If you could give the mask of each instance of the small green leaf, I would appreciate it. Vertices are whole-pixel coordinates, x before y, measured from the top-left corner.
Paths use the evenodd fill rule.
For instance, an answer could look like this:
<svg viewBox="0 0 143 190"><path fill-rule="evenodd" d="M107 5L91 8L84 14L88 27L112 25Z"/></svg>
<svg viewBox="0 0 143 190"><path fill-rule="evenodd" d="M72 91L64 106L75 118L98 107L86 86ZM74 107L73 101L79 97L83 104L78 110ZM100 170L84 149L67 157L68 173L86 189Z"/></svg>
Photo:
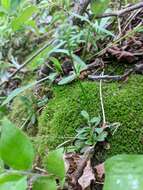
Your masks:
<svg viewBox="0 0 143 190"><path fill-rule="evenodd" d="M57 72L60 73L64 72L63 71L60 63L58 59L54 57L50 57L50 59L53 63Z"/></svg>
<svg viewBox="0 0 143 190"><path fill-rule="evenodd" d="M82 112L81 110L81 114L88 122L90 118L88 112L84 110Z"/></svg>
<svg viewBox="0 0 143 190"><path fill-rule="evenodd" d="M81 128L76 130L78 132L78 136L80 134L83 134L91 131L91 128L89 127L83 127L85 128Z"/></svg>
<svg viewBox="0 0 143 190"><path fill-rule="evenodd" d="M79 140L83 140L87 139L87 134L79 134L79 135L75 137Z"/></svg>
<svg viewBox="0 0 143 190"><path fill-rule="evenodd" d="M108 134L106 131L104 131L98 135L97 140L97 141L101 142L104 141Z"/></svg>
<svg viewBox="0 0 143 190"><path fill-rule="evenodd" d="M87 66L83 60L78 56L73 54L72 56L74 61L75 68L78 75L80 74L80 72L88 68L87 67Z"/></svg>
<svg viewBox="0 0 143 190"><path fill-rule="evenodd" d="M65 176L65 169L63 157L63 149L61 148L62 149L58 149L54 151L49 152L48 156L47 157L47 169L48 171L61 179L63 179Z"/></svg>
<svg viewBox="0 0 143 190"><path fill-rule="evenodd" d="M8 119L4 118L2 121L2 126L0 142L0 153L1 157L5 164L15 169L21 170L25 170L33 168L32 167L33 162L34 158L34 152L33 147L30 141L26 135L18 128L15 127Z"/></svg>
<svg viewBox="0 0 143 190"><path fill-rule="evenodd" d="M101 120L101 118L99 117L93 117L90 121L91 123L96 125L97 126L100 124Z"/></svg>
<svg viewBox="0 0 143 190"><path fill-rule="evenodd" d="M26 190L28 185L27 184L27 177L24 177L20 175L16 174L12 174L4 173L5 174L1 174L0 177L0 190Z"/></svg>
<svg viewBox="0 0 143 190"><path fill-rule="evenodd" d="M58 85L63 85L68 84L75 80L76 79L76 75L74 74L71 75L63 78L58 82Z"/></svg>
<svg viewBox="0 0 143 190"><path fill-rule="evenodd" d="M57 190L56 183L55 179L51 177L40 177L34 182L33 187L32 189L35 190Z"/></svg>
<svg viewBox="0 0 143 190"><path fill-rule="evenodd" d="M4 8L7 10L11 9L10 8L11 2L11 0L1 0L1 4L3 7Z"/></svg>
<svg viewBox="0 0 143 190"><path fill-rule="evenodd" d="M109 159L105 162L105 171L106 175L105 180L104 190L124 190L122 189L131 190L142 190L143 188L143 155L128 155L122 154L124 155L118 155L113 157Z"/></svg>
<svg viewBox="0 0 143 190"><path fill-rule="evenodd" d="M30 68L35 69L40 65L42 65L45 61L45 60L49 58L52 53L67 53L68 51L63 49L59 49L66 43L64 42L62 42L56 45L54 45L54 41L53 43L51 39L51 42L49 42L46 44L45 45L43 48L43 49L42 51L40 47L34 54L31 55L32 58L34 55L34 59L32 59Z"/></svg>
<svg viewBox="0 0 143 190"><path fill-rule="evenodd" d="M91 8L92 12L96 15L102 14L107 8L109 4L110 0L92 0L91 3Z"/></svg>
<svg viewBox="0 0 143 190"><path fill-rule="evenodd" d="M102 133L104 129L102 128L95 128L95 130L98 134Z"/></svg>
<svg viewBox="0 0 143 190"><path fill-rule="evenodd" d="M86 145L91 145L89 146L93 145L93 143L92 139L89 139L86 141L85 142Z"/></svg>
<svg viewBox="0 0 143 190"><path fill-rule="evenodd" d="M15 31L21 29L19 28L23 27L26 22L32 17L33 13L35 13L39 10L38 9L37 7L33 5L32 7L32 5L23 10L21 14L19 14L21 15L13 19L12 24L13 31L14 29Z"/></svg>
<svg viewBox="0 0 143 190"><path fill-rule="evenodd" d="M49 80L52 82L55 80L58 74L56 73L52 73L50 74L49 75Z"/></svg>

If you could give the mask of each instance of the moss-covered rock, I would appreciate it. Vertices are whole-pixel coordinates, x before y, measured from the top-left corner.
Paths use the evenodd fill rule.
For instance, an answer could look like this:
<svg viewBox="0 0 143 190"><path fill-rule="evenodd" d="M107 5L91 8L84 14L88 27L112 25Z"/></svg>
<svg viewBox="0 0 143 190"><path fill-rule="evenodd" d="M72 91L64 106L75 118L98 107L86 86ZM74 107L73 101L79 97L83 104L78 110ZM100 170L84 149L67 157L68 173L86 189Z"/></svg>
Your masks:
<svg viewBox="0 0 143 190"><path fill-rule="evenodd" d="M67 139L67 137L73 137L75 134L75 129L79 127L84 124L84 122L80 114L81 110L87 110L91 117L96 116L101 113L99 95L99 83L85 81L81 83L84 87L86 92L86 100L83 95L78 83L75 83L71 85L63 86L57 86L53 87L54 94L54 98L50 101L42 113L39 119L39 136L43 137L42 144L43 149L48 147L53 148ZM132 76L127 82L121 83L104 83L102 88L103 92L104 102L105 106L106 118L108 122L120 122L121 126L115 134L109 141L111 142L111 148L108 152L109 155L113 155L119 153L143 153L142 135L143 119L143 76Z"/></svg>

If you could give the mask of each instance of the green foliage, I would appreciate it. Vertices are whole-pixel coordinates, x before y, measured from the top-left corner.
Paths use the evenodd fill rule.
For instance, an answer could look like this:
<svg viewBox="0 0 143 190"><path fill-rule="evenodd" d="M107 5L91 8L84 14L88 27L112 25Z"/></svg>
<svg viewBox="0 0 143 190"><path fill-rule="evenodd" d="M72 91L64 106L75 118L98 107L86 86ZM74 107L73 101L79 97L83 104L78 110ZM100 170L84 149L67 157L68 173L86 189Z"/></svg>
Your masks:
<svg viewBox="0 0 143 190"><path fill-rule="evenodd" d="M63 149L58 149L50 152L49 153L46 159L47 161L46 160L47 164L47 169L49 172L54 174L54 175L58 177L59 177L62 181L65 176L64 160L63 159Z"/></svg>
<svg viewBox="0 0 143 190"><path fill-rule="evenodd" d="M72 56L71 58L73 61L74 66L73 64L74 69L73 73L70 75L62 78L58 83L58 85L63 85L71 83L73 81L79 77L81 72L82 71L87 69L87 65L85 63L80 57L73 54L70 56Z"/></svg>
<svg viewBox="0 0 143 190"><path fill-rule="evenodd" d="M58 73L62 73L63 71L62 72L62 67L58 59L54 57L50 57L50 59L53 63L57 72Z"/></svg>
<svg viewBox="0 0 143 190"><path fill-rule="evenodd" d="M100 117L96 117L90 118L89 114L84 110L81 113L81 114L84 118L86 121L86 125L88 126L85 126L76 130L77 132L77 134L75 138L75 145L79 150L86 147L87 146L92 146L96 145L97 142L102 142L106 140L104 139L107 139L109 129L111 130L112 126L116 130L119 125L118 123L110 124L106 124L106 128L105 126L102 126L101 119Z"/></svg>
<svg viewBox="0 0 143 190"><path fill-rule="evenodd" d="M76 134L75 130L79 128L80 126L84 126L84 122L80 114L81 110L87 110L92 119L95 115L99 115L100 111L99 88L99 84L94 82L83 82L82 84L85 90L86 88L87 101L83 96L79 87L78 82L67 86L59 86L53 88L54 92L54 97L48 104L39 119L39 136L42 136L41 144L41 150L43 153L47 146L49 148L54 148L63 142L70 138L75 136ZM142 107L143 101L143 95L142 86L137 84L142 84L143 80L143 76L133 76L127 83L121 84L117 83L103 84L103 93L105 108L106 119L111 123L117 121L121 123L121 126L109 141L111 144L111 149L107 151L107 156L123 153L142 153L143 149L142 142L142 129L141 127L143 123L142 119L143 115Z"/></svg>
<svg viewBox="0 0 143 190"><path fill-rule="evenodd" d="M18 95L25 91L26 90L32 87L37 84L37 81L33 82L25 86L18 88L17 88L11 92L7 98L3 101L2 106L6 105L7 104L12 100Z"/></svg>
<svg viewBox="0 0 143 190"><path fill-rule="evenodd" d="M38 8L37 7L33 5L34 6L30 5L32 6L29 6L22 11L19 16L13 19L11 24L14 31L17 31L18 30L28 23L29 19L33 16L32 15L38 11Z"/></svg>
<svg viewBox="0 0 143 190"><path fill-rule="evenodd" d="M77 77L75 73L66 77L63 77L58 83L58 85L63 85L68 84L75 80Z"/></svg>
<svg viewBox="0 0 143 190"><path fill-rule="evenodd" d="M96 15L102 14L107 8L110 1L111 0L92 0L91 3L91 8L92 12Z"/></svg>
<svg viewBox="0 0 143 190"><path fill-rule="evenodd" d="M0 154L2 159L6 164L15 169L24 170L32 168L32 165L34 157L34 152L32 144L22 131L14 126L10 121L5 118L2 121L2 125L0 143Z"/></svg>
<svg viewBox="0 0 143 190"><path fill-rule="evenodd" d="M84 128L80 128L77 130L77 134L75 138L75 145L79 148L84 148L86 146L90 146L94 145L99 141L104 141L107 136L108 133L104 131L104 129L103 128L99 128L99 125L101 121L100 117L93 117L91 120L88 113L84 110L81 113L81 115L84 117L86 121L88 126L82 127ZM101 139L101 135L102 137L105 132L105 135L106 133L105 138Z"/></svg>
<svg viewBox="0 0 143 190"><path fill-rule="evenodd" d="M73 54L72 56L74 64L75 70L77 76L78 78L81 72L82 71L87 69L87 66L85 62L78 56Z"/></svg>
<svg viewBox="0 0 143 190"><path fill-rule="evenodd" d="M3 8L4 8L9 11L11 9L16 9L18 6L22 1L23 0L1 0L0 2Z"/></svg>
<svg viewBox="0 0 143 190"><path fill-rule="evenodd" d="M142 175L143 177L143 156L141 155L118 155L108 159L105 163L105 170L106 174L105 181L104 190L116 190L114 189L121 190L125 188L127 189L125 190L142 190L143 184Z"/></svg>
<svg viewBox="0 0 143 190"><path fill-rule="evenodd" d="M27 188L27 177L23 177L23 176L16 174L11 174L3 173L5 174L1 174L0 177L0 190L7 190L5 189L14 190L26 190Z"/></svg>
<svg viewBox="0 0 143 190"><path fill-rule="evenodd" d="M48 172L52 175L44 176L45 177L35 174L37 173L32 173L26 170L32 169L32 167L34 159L34 152L33 147L28 137L19 129L14 126L10 121L5 118L2 121L2 125L0 141L0 156L2 160L0 160L0 190L11 189L9 190L14 190L18 189L22 190L26 190L28 185L27 182L27 177L32 176L35 180L34 179L33 189L36 190L48 190L46 189L52 190L56 190L56 182L55 178L59 178L62 187L65 176L65 169L63 157L63 149L58 149L49 153L47 157L47 166ZM3 163L3 162L9 166L10 168L9 170L5 170ZM17 170L12 170L15 169Z"/></svg>
<svg viewBox="0 0 143 190"><path fill-rule="evenodd" d="M51 177L39 177L34 183L32 189L35 190L57 190L55 179Z"/></svg>

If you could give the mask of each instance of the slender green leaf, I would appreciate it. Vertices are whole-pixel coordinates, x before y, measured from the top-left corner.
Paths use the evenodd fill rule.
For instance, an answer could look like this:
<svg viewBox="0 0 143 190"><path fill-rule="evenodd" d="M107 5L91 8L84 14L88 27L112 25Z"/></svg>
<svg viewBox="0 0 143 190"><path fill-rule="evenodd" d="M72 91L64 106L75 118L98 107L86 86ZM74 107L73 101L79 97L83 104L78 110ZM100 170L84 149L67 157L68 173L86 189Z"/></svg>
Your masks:
<svg viewBox="0 0 143 190"><path fill-rule="evenodd" d="M57 72L60 73L64 72L63 71L60 63L58 59L54 57L50 57L50 59L53 63Z"/></svg>
<svg viewBox="0 0 143 190"><path fill-rule="evenodd" d="M48 171L61 179L63 179L65 176L65 169L63 157L63 149L61 148L62 149L58 149L54 151L49 152L48 156L47 157L47 167Z"/></svg>
<svg viewBox="0 0 143 190"><path fill-rule="evenodd" d="M104 190L124 190L122 189L129 190L142 190L143 188L143 155L127 155L123 154L125 155L118 155L113 157L109 159L105 162L105 171L106 175L105 180Z"/></svg>
<svg viewBox="0 0 143 190"><path fill-rule="evenodd" d="M105 141L106 136L107 138L108 133L105 131L104 131L98 135L97 140L97 141L101 142Z"/></svg>
<svg viewBox="0 0 143 190"><path fill-rule="evenodd" d="M34 82L32 83L31 83L27 85L16 89L10 93L6 99L2 104L2 106L3 106L10 102L11 100L24 91L30 88L36 84L38 82Z"/></svg>
<svg viewBox="0 0 143 190"><path fill-rule="evenodd" d="M82 112L81 110L81 114L88 122L90 118L88 112L84 110Z"/></svg>
<svg viewBox="0 0 143 190"><path fill-rule="evenodd" d="M48 43L49 45L46 44L45 46L47 47L42 49L44 50L42 50L40 49L36 51L34 55L38 54L36 55L38 56L35 56L31 63L31 64L30 68L34 69L38 68L36 67L39 66L43 64L47 58L49 58L52 53L59 53L57 52L61 53L65 53L65 51L68 52L67 50L61 49L60 50L61 46L63 46L65 42L62 42L57 45L54 45L54 41L53 43ZM39 52L41 53L36 53Z"/></svg>
<svg viewBox="0 0 143 190"><path fill-rule="evenodd" d="M103 132L104 129L101 127L99 128L95 128L95 132L99 134Z"/></svg>
<svg viewBox="0 0 143 190"><path fill-rule="evenodd" d="M12 91L4 101L3 100L2 106L6 105L8 103L12 100L18 95L28 89L34 86L39 83L44 81L51 78L49 77L51 76L48 76L38 81L33 82L27 85L16 89Z"/></svg>
<svg viewBox="0 0 143 190"><path fill-rule="evenodd" d="M51 177L41 177L39 178L34 182L33 187L32 189L35 190L57 190L56 183L55 179Z"/></svg>
<svg viewBox="0 0 143 190"><path fill-rule="evenodd" d="M25 24L32 16L32 15L38 11L38 8L37 7L33 5L32 7L32 5L30 6L23 10L24 11L20 14L21 15L13 19L12 24L13 31L14 29L15 31L18 30L25 25Z"/></svg>
<svg viewBox="0 0 143 190"><path fill-rule="evenodd" d="M101 118L99 117L93 117L90 121L91 123L96 125L97 126L100 124L101 120Z"/></svg>
<svg viewBox="0 0 143 190"><path fill-rule="evenodd" d="M65 77L58 82L58 85L64 85L70 83L76 79L76 75L74 74L73 74L72 75Z"/></svg>
<svg viewBox="0 0 143 190"><path fill-rule="evenodd" d="M80 72L88 68L87 67L87 66L85 62L78 56L73 54L73 56L72 54L73 58L76 70L79 75L80 73Z"/></svg>
<svg viewBox="0 0 143 190"><path fill-rule="evenodd" d="M31 169L32 167L33 162L34 158L34 152L33 147L30 141L26 135L18 128L17 128L6 118L5 117L2 121L2 125L0 143L0 154L3 161L9 166L15 169L22 170Z"/></svg>

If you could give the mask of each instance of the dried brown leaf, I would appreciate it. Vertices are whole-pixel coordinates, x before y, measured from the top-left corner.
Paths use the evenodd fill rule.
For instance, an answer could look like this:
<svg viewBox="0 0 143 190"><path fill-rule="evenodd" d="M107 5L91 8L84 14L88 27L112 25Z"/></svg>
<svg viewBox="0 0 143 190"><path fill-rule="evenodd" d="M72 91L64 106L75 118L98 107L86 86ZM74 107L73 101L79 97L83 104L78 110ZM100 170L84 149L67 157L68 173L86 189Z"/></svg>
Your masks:
<svg viewBox="0 0 143 190"><path fill-rule="evenodd" d="M82 190L86 190L87 188L90 189L91 182L94 181L95 181L95 176L93 172L93 170L91 166L91 162L90 159L87 163L86 167L85 168L82 176L80 177L78 181L82 188Z"/></svg>

